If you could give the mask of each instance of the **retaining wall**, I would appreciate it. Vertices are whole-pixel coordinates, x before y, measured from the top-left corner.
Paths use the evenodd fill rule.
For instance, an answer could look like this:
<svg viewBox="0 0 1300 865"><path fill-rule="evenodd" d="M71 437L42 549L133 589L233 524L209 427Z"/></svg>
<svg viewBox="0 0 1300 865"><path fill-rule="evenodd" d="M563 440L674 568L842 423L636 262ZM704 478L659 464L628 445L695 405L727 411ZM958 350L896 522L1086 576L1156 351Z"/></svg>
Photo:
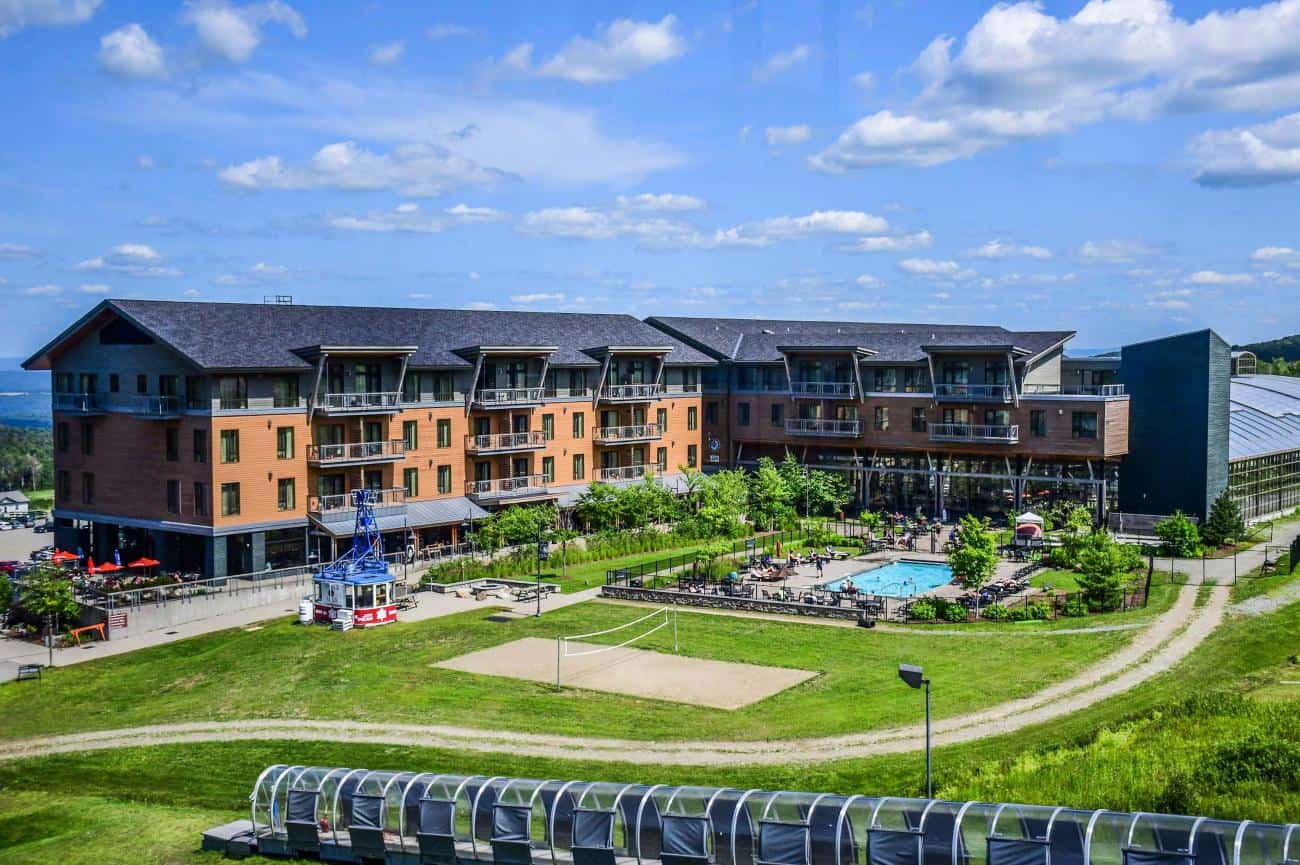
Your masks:
<svg viewBox="0 0 1300 865"><path fill-rule="evenodd" d="M601 588L601 596L615 599L685 607L696 607L849 620L858 620L862 611L851 607L836 607L718 595L681 592L611 585L606 585Z"/></svg>

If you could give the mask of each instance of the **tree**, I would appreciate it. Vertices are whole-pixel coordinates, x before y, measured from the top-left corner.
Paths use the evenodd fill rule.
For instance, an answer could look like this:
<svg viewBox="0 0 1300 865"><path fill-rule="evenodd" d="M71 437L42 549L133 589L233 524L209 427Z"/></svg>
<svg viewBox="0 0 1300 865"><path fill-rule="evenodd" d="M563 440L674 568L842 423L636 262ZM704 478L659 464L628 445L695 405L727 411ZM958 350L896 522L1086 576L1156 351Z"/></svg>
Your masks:
<svg viewBox="0 0 1300 865"><path fill-rule="evenodd" d="M793 518L794 510L791 504L793 492L783 476L777 469L773 460L764 457L759 459L756 470L749 478L749 516L756 527L772 528Z"/></svg>
<svg viewBox="0 0 1300 865"><path fill-rule="evenodd" d="M1214 501L1208 518L1200 530L1201 540L1214 547L1221 546L1230 540L1239 540L1245 536L1247 529L1239 507L1225 489Z"/></svg>
<svg viewBox="0 0 1300 865"><path fill-rule="evenodd" d="M860 515L860 520L867 529L868 539L870 539L874 536L874 532L878 529L884 519L878 511L863 511Z"/></svg>
<svg viewBox="0 0 1300 865"><path fill-rule="evenodd" d="M58 567L49 564L36 567L26 577L20 593L19 604L29 615L40 618L50 615L65 622L75 620L81 608L73 596L71 584Z"/></svg>
<svg viewBox="0 0 1300 865"><path fill-rule="evenodd" d="M972 515L963 517L958 529L960 544L949 556L949 563L953 573L966 589L979 589L991 578L998 564L995 535L988 531L986 520L981 520Z"/></svg>
<svg viewBox="0 0 1300 865"><path fill-rule="evenodd" d="M695 514L683 520L683 528L698 537L722 536L727 537L736 535L743 527L742 520L749 498L748 482L744 470L734 469L701 476Z"/></svg>
<svg viewBox="0 0 1300 865"><path fill-rule="evenodd" d="M0 620L4 619L9 611L13 595L13 589L12 584L8 576L0 571Z"/></svg>
<svg viewBox="0 0 1300 865"><path fill-rule="evenodd" d="M1153 530L1162 543L1164 551L1169 556L1179 558L1194 556L1198 551L1200 543L1199 532L1195 523L1180 510L1176 510L1172 516L1156 523Z"/></svg>
<svg viewBox="0 0 1300 865"><path fill-rule="evenodd" d="M1125 572L1130 559L1122 546L1114 542L1107 532L1094 532L1084 540L1078 554L1079 573L1076 578L1088 609L1094 612L1113 611L1122 605Z"/></svg>
<svg viewBox="0 0 1300 865"><path fill-rule="evenodd" d="M852 500L852 490L842 473L811 469L803 465L788 452L777 469L792 493L791 505L804 512L805 516L818 515L828 516L837 513Z"/></svg>
<svg viewBox="0 0 1300 865"><path fill-rule="evenodd" d="M617 528L620 515L620 503L616 487L605 483L595 482L579 495L575 503L575 512L579 519L590 529L596 532L613 530Z"/></svg>
<svg viewBox="0 0 1300 865"><path fill-rule="evenodd" d="M494 515L496 524L505 543L515 545L534 543L541 537L547 537L556 525L556 512L554 506L549 504L530 505L518 505L503 509Z"/></svg>

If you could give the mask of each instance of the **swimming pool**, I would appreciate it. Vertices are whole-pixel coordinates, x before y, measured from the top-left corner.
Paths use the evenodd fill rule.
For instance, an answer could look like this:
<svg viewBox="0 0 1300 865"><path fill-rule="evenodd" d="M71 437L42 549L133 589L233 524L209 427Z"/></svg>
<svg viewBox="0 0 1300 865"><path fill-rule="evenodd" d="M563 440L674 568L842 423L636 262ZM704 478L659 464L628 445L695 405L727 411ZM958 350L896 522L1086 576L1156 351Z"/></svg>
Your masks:
<svg viewBox="0 0 1300 865"><path fill-rule="evenodd" d="M951 582L953 574L949 565L938 563L902 560L844 578L827 584L828 589L838 590L847 583L852 583L861 593L894 597L906 597L923 593Z"/></svg>

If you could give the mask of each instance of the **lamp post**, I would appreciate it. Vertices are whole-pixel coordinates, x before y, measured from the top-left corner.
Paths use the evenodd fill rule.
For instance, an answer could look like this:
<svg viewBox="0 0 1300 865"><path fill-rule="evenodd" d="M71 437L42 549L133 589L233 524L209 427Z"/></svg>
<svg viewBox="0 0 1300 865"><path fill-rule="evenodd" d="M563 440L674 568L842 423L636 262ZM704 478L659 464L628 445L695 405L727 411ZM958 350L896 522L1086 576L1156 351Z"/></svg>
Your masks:
<svg viewBox="0 0 1300 865"><path fill-rule="evenodd" d="M549 551L547 543L544 539L544 528L539 520L538 528L537 551L536 596L536 610L535 617L540 617L541 612L542 563L549 559Z"/></svg>
<svg viewBox="0 0 1300 865"><path fill-rule="evenodd" d="M931 738L931 709L930 680L924 676L922 667L908 664L900 664L898 670L899 678L913 689L925 688L925 717L926 731L925 736L926 786L926 798L933 798L932 779Z"/></svg>

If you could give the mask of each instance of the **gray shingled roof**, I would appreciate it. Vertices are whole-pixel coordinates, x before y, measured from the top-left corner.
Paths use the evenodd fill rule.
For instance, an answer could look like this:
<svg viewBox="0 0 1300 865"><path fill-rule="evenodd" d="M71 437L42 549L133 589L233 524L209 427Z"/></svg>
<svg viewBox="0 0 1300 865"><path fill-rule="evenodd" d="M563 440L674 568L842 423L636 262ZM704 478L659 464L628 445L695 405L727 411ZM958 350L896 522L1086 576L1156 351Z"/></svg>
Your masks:
<svg viewBox="0 0 1300 865"><path fill-rule="evenodd" d="M1280 452L1300 449L1300 379L1273 375L1252 375L1232 377L1230 388L1230 414L1229 457L1230 461Z"/></svg>
<svg viewBox="0 0 1300 865"><path fill-rule="evenodd" d="M960 346L1015 346L1035 355L1072 337L1073 331L1011 331L995 326L928 324L765 320L761 319L721 319L665 316L646 319L649 323L660 326L717 357L740 362L780 362L780 346L859 346L875 351L874 360L893 361L922 361L926 356L921 346L947 345Z"/></svg>
<svg viewBox="0 0 1300 865"><path fill-rule="evenodd" d="M136 300L109 300L105 305L118 310L201 367L213 369L301 368L309 365L293 351L319 345L417 346L409 362L416 367L466 367L471 363L455 350L478 346L557 346L551 364L592 366L598 363L589 350L606 346L673 347L667 358L672 364L708 364L713 359L630 315L515 311L485 311L409 308L218 303Z"/></svg>

